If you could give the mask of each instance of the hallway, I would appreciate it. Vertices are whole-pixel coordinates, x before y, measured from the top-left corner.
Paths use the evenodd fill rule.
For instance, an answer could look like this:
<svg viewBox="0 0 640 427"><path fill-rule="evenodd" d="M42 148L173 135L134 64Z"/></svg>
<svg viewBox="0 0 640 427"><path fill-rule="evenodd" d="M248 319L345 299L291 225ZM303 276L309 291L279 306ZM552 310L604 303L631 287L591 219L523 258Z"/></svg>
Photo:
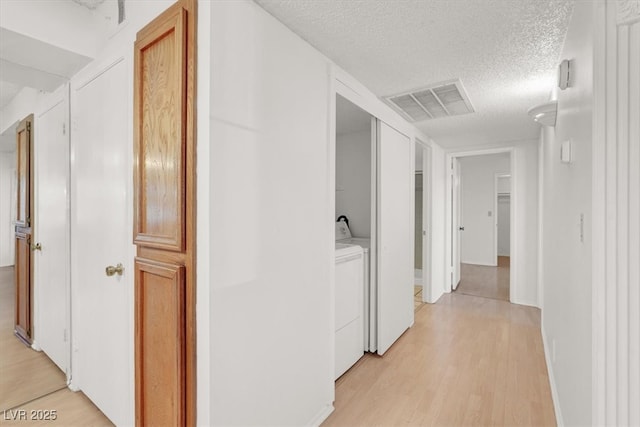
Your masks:
<svg viewBox="0 0 640 427"><path fill-rule="evenodd" d="M56 411L55 418L58 422L68 426L80 425L111 426L109 420L80 392L75 393L67 388L65 375L44 353L32 350L16 338L13 333L15 292L13 267L0 267L0 349L0 413L0 425L4 426L46 423L46 421L30 419L31 410ZM26 410L27 420L11 420L12 417L19 417L20 410Z"/></svg>
<svg viewBox="0 0 640 427"><path fill-rule="evenodd" d="M502 256L498 256L498 267L485 266L468 264L461 263L461 280L455 293L500 300L509 302L510 278L510 257Z"/></svg>
<svg viewBox="0 0 640 427"><path fill-rule="evenodd" d="M322 426L419 425L527 425L548 426L556 424L540 330L540 311L535 308L512 304L502 301L453 293L444 295L436 304L425 304L416 314L414 326L404 334L383 358L368 354L336 382L335 411Z"/></svg>

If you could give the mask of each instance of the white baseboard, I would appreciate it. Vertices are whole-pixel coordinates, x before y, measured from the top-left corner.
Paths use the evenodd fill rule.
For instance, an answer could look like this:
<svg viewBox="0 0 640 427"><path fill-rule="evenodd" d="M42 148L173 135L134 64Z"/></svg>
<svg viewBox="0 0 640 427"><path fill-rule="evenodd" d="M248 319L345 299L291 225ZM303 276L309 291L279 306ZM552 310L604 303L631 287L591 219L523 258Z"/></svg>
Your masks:
<svg viewBox="0 0 640 427"><path fill-rule="evenodd" d="M496 267L497 267L497 264L493 263L489 263L472 261L461 261L462 264L467 264L483 266Z"/></svg>
<svg viewBox="0 0 640 427"><path fill-rule="evenodd" d="M563 419L560 406L554 373L550 354L550 350L548 345L544 328L544 322L541 321L541 332L544 352L550 386L552 398L556 419L556 423L558 427L563 427L564 425Z"/></svg>
<svg viewBox="0 0 640 427"><path fill-rule="evenodd" d="M540 308L539 304L536 302L524 300L521 300L517 298L513 298L509 300L512 304L516 304L521 305L528 306L536 308Z"/></svg>
<svg viewBox="0 0 640 427"><path fill-rule="evenodd" d="M334 410L335 409L332 403L322 408L318 414L307 424L310 427L319 427L329 416Z"/></svg>

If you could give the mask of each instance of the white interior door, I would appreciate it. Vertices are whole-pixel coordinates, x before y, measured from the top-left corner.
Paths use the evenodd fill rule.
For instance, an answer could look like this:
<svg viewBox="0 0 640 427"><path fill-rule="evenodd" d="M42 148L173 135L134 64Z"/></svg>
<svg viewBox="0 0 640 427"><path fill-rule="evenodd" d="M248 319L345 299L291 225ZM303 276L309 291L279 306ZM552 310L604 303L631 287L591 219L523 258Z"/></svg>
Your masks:
<svg viewBox="0 0 640 427"><path fill-rule="evenodd" d="M79 388L117 425L133 425L133 342L132 311L133 270L131 263L133 256L131 240L132 181L131 160L133 150L129 128L130 106L126 63L123 59L75 88L72 106L74 110L73 167L74 199L73 281L74 285L74 346L77 352L74 356L74 385ZM123 275L106 276L105 269L108 265L115 266L119 263L124 265Z"/></svg>
<svg viewBox="0 0 640 427"><path fill-rule="evenodd" d="M69 203L69 134L68 130L69 86L65 84L57 94L53 103L45 107L43 112L36 117L35 124L35 202L35 224L34 243L39 243L42 249L35 252L35 302L36 320L35 337L37 344L60 369L68 374L70 355L70 338L69 333L70 311L70 302Z"/></svg>
<svg viewBox="0 0 640 427"><path fill-rule="evenodd" d="M452 262L452 289L456 290L460 280L460 236L462 224L461 223L461 179L459 159L453 157L452 162L452 208L451 212L452 216L452 228L451 232L452 240L452 252L451 256Z"/></svg>
<svg viewBox="0 0 640 427"><path fill-rule="evenodd" d="M414 177L412 161L412 147L409 138L382 122L378 120L378 169L377 182L378 194L377 239L378 248L377 277L378 286L377 315L377 350L382 356L413 322L413 287L414 265L413 250L414 246L413 199L412 195Z"/></svg>
<svg viewBox="0 0 640 427"><path fill-rule="evenodd" d="M422 187L423 189L422 200L422 284L423 288L422 297L423 302L431 302L431 273L431 232L430 228L431 222L431 147L420 146L423 151L422 162L422 168L423 172L422 177Z"/></svg>

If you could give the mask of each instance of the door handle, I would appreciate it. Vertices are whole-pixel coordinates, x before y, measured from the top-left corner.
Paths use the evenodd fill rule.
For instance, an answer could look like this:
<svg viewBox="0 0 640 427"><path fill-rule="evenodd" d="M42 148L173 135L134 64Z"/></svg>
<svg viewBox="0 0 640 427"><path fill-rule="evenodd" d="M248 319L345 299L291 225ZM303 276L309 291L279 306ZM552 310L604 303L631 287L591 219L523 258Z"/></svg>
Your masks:
<svg viewBox="0 0 640 427"><path fill-rule="evenodd" d="M110 265L105 268L105 272L108 277L113 276L117 273L120 277L123 273L124 268L121 263L118 263L115 267Z"/></svg>
<svg viewBox="0 0 640 427"><path fill-rule="evenodd" d="M464 231L465 229L465 228L461 226L460 228L459 226L459 230L461 231Z"/></svg>
<svg viewBox="0 0 640 427"><path fill-rule="evenodd" d="M34 246L32 243L31 248L31 250L34 251L38 250L41 251L42 249L41 243L36 243Z"/></svg>

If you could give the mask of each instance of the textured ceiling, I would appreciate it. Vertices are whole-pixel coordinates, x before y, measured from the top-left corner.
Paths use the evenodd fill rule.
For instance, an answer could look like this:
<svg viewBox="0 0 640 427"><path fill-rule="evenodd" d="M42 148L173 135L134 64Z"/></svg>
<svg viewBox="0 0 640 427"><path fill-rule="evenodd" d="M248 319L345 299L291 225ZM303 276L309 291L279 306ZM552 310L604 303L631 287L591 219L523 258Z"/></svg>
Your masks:
<svg viewBox="0 0 640 427"><path fill-rule="evenodd" d="M255 0L258 4L363 83L379 97L383 97L454 78L460 78L476 111L469 115L437 119L415 123L418 127L445 147L461 146L538 138L539 126L530 120L525 111L533 105L547 101L555 82L555 73L573 6L573 0L330 0Z"/></svg>

